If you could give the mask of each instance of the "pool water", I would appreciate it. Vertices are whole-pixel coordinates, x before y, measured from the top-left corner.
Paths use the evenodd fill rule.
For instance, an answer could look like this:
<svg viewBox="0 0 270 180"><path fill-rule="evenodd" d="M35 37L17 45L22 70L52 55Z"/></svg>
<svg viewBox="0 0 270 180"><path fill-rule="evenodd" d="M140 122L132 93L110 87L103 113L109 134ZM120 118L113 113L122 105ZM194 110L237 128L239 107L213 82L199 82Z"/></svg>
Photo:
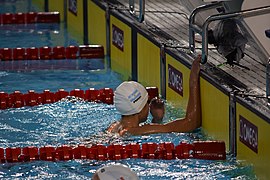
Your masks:
<svg viewBox="0 0 270 180"><path fill-rule="evenodd" d="M120 114L116 110L114 106L100 103L87 102L74 99L65 99L55 103L31 107L13 108L4 110L0 110L0 147L4 148L11 147L24 147L31 146L40 147L50 145L57 147L65 144L72 146L83 144L88 146L98 143L106 145L119 143L121 144L154 142L158 143L165 142L171 142L177 145L183 141L205 140L210 139L203 135L200 129L192 133L176 133L160 134L141 136L119 137L115 135L106 134L105 131L109 124L120 118ZM98 168L106 164L121 163L126 165L133 169L142 179L234 179L255 179L251 166L243 166L232 158L228 156L226 161L217 161L190 159L180 160L156 160L134 159L126 159L117 161L75 160L51 162L45 161L37 161L21 163L6 163L0 165L0 178L11 179L17 178L20 179L89 179ZM115 88L120 82L118 75L108 70L106 73L99 74L92 71L75 72L69 71L62 72L57 70L53 72L39 72L39 77L35 78L38 72L28 73L17 73L1 72L1 79L5 79L0 87L11 92L16 84L14 80L16 76L24 76L24 82L17 81L18 87L24 92L28 89L34 89L39 92L46 87L51 87L52 91L63 87L68 90L79 87L85 90L90 87L100 88L107 87ZM166 122L180 115L183 116L184 112L176 109L167 104L167 109L165 120ZM73 78L68 81L64 78L67 74ZM55 74L54 78L46 79L47 75ZM58 78L63 79L59 82ZM44 81L38 81L39 78Z"/></svg>
<svg viewBox="0 0 270 180"><path fill-rule="evenodd" d="M191 143L195 140L206 140L210 139L199 129L192 133L174 133L139 136L120 137L105 132L106 128L113 122L119 119L120 115L116 110L114 105L99 103L87 102L73 98L67 98L55 103L31 107L13 108L4 110L0 110L0 148L15 147L24 147L31 146L40 147L50 145L56 147L66 144L72 146L80 144L84 144L88 146L98 143L105 145L118 143L125 144L136 142L140 144L148 142L171 142L177 145L181 142L186 141ZM58 161L54 162L44 161L38 161L19 163L6 163L0 164L0 179L90 179L96 170L106 164L114 164L118 163L125 164L137 173L141 179L151 179L155 180L176 179L256 179L251 166L243 166L241 162L237 161L228 155L226 160L222 161L190 159L162 160L128 159L114 161L80 160ZM37 69L26 65L24 69L15 70L17 69L0 70L0 91L11 93L16 90L26 93L30 88L37 92L41 92L46 89L54 92L63 87L67 92L77 88L84 90L91 88L101 89L106 87L114 89L122 82L120 75L112 71L108 67L91 69L88 65L90 60L82 60L78 59L76 62L87 61L74 69L65 70L49 68ZM71 45L78 45L78 43L68 35L62 24L58 25L44 25L26 26L6 25L0 27L0 36L6 39L0 42L0 47L8 47L53 46L60 45L64 46ZM179 117L183 117L185 113L183 110L174 108L166 101L166 113L164 123ZM6 10L18 10L14 6L22 3L22 1L13 1L13 3L3 3L7 6ZM1 6L0 12L3 11L3 6ZM26 8L35 9L34 7L28 7ZM151 118L149 114L148 123Z"/></svg>

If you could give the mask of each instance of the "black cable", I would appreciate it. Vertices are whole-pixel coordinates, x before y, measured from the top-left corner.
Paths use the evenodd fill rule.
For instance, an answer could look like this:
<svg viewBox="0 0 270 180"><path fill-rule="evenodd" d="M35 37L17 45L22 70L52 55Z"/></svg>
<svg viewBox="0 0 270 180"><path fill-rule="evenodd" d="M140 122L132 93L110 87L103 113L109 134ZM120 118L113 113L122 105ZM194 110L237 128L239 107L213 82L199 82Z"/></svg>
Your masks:
<svg viewBox="0 0 270 180"><path fill-rule="evenodd" d="M173 14L173 13L181 15L187 19L189 19L188 15L186 13L171 11L161 11L156 10L152 11L146 11L144 12L153 13L166 13Z"/></svg>

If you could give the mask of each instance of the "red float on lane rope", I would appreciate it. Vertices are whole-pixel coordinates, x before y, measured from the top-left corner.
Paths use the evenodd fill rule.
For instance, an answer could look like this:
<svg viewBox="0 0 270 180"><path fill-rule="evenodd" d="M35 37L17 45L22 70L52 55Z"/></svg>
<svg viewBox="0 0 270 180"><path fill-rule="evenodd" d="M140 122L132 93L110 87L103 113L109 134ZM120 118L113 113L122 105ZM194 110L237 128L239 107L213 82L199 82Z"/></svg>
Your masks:
<svg viewBox="0 0 270 180"><path fill-rule="evenodd" d="M26 59L31 60L38 60L39 58L39 53L38 48L34 47L29 47L31 48L27 48L26 51Z"/></svg>
<svg viewBox="0 0 270 180"><path fill-rule="evenodd" d="M50 60L52 56L52 54L51 47L45 46L44 47L40 47L39 50L39 58L42 60Z"/></svg>
<svg viewBox="0 0 270 180"><path fill-rule="evenodd" d="M65 160L69 160L73 159L73 149L70 147L66 145L64 145L60 147L57 147L55 151L56 155L56 159L63 161Z"/></svg>
<svg viewBox="0 0 270 180"><path fill-rule="evenodd" d="M0 49L1 56L0 54L1 59L5 61L8 61L12 60L12 49L10 48L2 48L4 49Z"/></svg>
<svg viewBox="0 0 270 180"><path fill-rule="evenodd" d="M5 149L1 148L0 149L0 161L1 163L5 163L6 162L5 155Z"/></svg>
<svg viewBox="0 0 270 180"><path fill-rule="evenodd" d="M37 18L36 22L39 23L59 23L60 21L60 13L58 12L38 12L37 15L36 20Z"/></svg>
<svg viewBox="0 0 270 180"><path fill-rule="evenodd" d="M56 159L56 153L55 148L50 146L45 146L47 147L43 147L39 148L40 158L40 160L53 161L57 160Z"/></svg>
<svg viewBox="0 0 270 180"><path fill-rule="evenodd" d="M8 94L4 92L0 92L0 109L7 109L8 107L7 100L8 102Z"/></svg>
<svg viewBox="0 0 270 180"><path fill-rule="evenodd" d="M86 158L90 159L94 159L92 158L90 158L88 154L89 154L89 148L88 148L83 145L78 145L80 146L75 147L73 150L74 159L88 159Z"/></svg>
<svg viewBox="0 0 270 180"><path fill-rule="evenodd" d="M99 102L101 101L100 95L100 91L97 89L93 88L89 88L89 89L85 91L85 99L86 101Z"/></svg>
<svg viewBox="0 0 270 180"><path fill-rule="evenodd" d="M36 147L32 147L32 146L30 147L26 147L22 149L22 155L19 157L23 160L22 161L26 162L30 161L39 160L38 148Z"/></svg>
<svg viewBox="0 0 270 180"><path fill-rule="evenodd" d="M66 47L66 58L69 59L76 59L78 55L77 56L78 51L78 47L74 46L70 46Z"/></svg>
<svg viewBox="0 0 270 180"><path fill-rule="evenodd" d="M53 47L52 54L52 59L65 59L66 57L66 52L65 47L61 46L55 46L57 47Z"/></svg>
<svg viewBox="0 0 270 180"><path fill-rule="evenodd" d="M159 96L158 88L156 87L146 87L147 93L148 91L149 100L151 100L156 97L160 97Z"/></svg>
<svg viewBox="0 0 270 180"><path fill-rule="evenodd" d="M25 105L24 100L24 95L19 91L15 91L9 95L8 107L13 108L19 108L24 106Z"/></svg>
<svg viewBox="0 0 270 180"><path fill-rule="evenodd" d="M37 13L35 12L29 12L27 13L26 13L25 17L26 15L25 19L26 17L26 23L29 24L36 23L37 21Z"/></svg>
<svg viewBox="0 0 270 180"><path fill-rule="evenodd" d="M69 97L69 92L68 92L63 89L59 89L58 92L55 93L55 101L58 101L62 99L67 97L68 95Z"/></svg>
<svg viewBox="0 0 270 180"><path fill-rule="evenodd" d="M11 148L6 148L6 161L9 162L18 162L21 160L17 157L19 157L21 153L21 148L17 147L13 147Z"/></svg>
<svg viewBox="0 0 270 180"><path fill-rule="evenodd" d="M73 96L84 99L84 91L79 89L75 89L71 91L70 92L70 96Z"/></svg>
<svg viewBox="0 0 270 180"><path fill-rule="evenodd" d="M104 58L104 49L102 45L80 45L79 48L79 57L82 58Z"/></svg>
<svg viewBox="0 0 270 180"><path fill-rule="evenodd" d="M13 22L13 14L9 13L5 13L3 14L2 15L2 24L12 24Z"/></svg>
<svg viewBox="0 0 270 180"><path fill-rule="evenodd" d="M26 18L24 13L19 12L19 13L14 14L13 24L25 24L26 22Z"/></svg>
<svg viewBox="0 0 270 180"><path fill-rule="evenodd" d="M43 93L40 94L41 102L43 104L45 104L54 103L56 98L55 99L55 94L51 92L49 91L51 90L44 90Z"/></svg>
<svg viewBox="0 0 270 180"><path fill-rule="evenodd" d="M28 106L35 106L41 104L41 99L39 95L33 90L29 90L27 94L24 95L25 101L25 105Z"/></svg>
<svg viewBox="0 0 270 180"><path fill-rule="evenodd" d="M13 60L25 60L26 58L26 52L24 48L14 48L13 51Z"/></svg>

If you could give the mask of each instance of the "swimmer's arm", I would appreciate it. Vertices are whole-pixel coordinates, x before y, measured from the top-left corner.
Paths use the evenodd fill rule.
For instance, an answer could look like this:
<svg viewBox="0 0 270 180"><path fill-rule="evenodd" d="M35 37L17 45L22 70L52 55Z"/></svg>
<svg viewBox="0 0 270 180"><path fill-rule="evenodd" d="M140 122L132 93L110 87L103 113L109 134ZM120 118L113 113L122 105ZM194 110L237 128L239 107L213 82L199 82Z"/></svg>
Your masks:
<svg viewBox="0 0 270 180"><path fill-rule="evenodd" d="M201 112L200 91L199 76L200 68L200 64L201 56L198 56L193 62L192 64L190 76L189 87L189 92L190 94L187 107L186 117L182 119L178 119L165 124L152 124L146 125L139 127L127 129L130 134L137 135L149 134L158 133L179 132L190 132L201 126Z"/></svg>
<svg viewBox="0 0 270 180"><path fill-rule="evenodd" d="M198 128L197 123L193 123L191 120L184 118L182 119L178 119L165 124L147 124L139 127L129 128L127 130L128 133L134 135L142 135L160 133L181 132L190 132Z"/></svg>
<svg viewBox="0 0 270 180"><path fill-rule="evenodd" d="M200 127L201 125L201 107L200 88L200 81L199 83L200 78L199 74L200 70L200 66L201 56L199 55L193 62L192 64L189 82L189 96L187 108L186 113L186 120L191 123L195 125L196 127Z"/></svg>

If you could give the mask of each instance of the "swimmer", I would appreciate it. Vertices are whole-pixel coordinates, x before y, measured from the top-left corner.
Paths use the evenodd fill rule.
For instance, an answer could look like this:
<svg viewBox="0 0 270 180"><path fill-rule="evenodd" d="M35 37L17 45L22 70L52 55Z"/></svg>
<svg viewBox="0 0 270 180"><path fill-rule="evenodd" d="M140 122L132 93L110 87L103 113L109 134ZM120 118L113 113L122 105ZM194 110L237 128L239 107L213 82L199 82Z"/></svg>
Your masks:
<svg viewBox="0 0 270 180"><path fill-rule="evenodd" d="M92 177L92 180L129 180L139 180L139 178L135 172L134 172L129 168L128 167L121 164L111 164L113 165L109 165L99 168Z"/></svg>
<svg viewBox="0 0 270 180"><path fill-rule="evenodd" d="M117 109L120 113L122 115L120 120L111 124L107 130L110 133L117 133L121 136L128 134L129 135L139 135L159 133L180 132L190 132L200 127L201 125L201 111L200 92L199 77L201 56L198 56L193 62L192 64L189 82L189 96L187 108L185 117L163 124L146 124L142 125L140 124L146 121L149 113L148 94L144 86L137 82L133 81L126 81L122 83L116 88L115 92L114 103Z"/></svg>

